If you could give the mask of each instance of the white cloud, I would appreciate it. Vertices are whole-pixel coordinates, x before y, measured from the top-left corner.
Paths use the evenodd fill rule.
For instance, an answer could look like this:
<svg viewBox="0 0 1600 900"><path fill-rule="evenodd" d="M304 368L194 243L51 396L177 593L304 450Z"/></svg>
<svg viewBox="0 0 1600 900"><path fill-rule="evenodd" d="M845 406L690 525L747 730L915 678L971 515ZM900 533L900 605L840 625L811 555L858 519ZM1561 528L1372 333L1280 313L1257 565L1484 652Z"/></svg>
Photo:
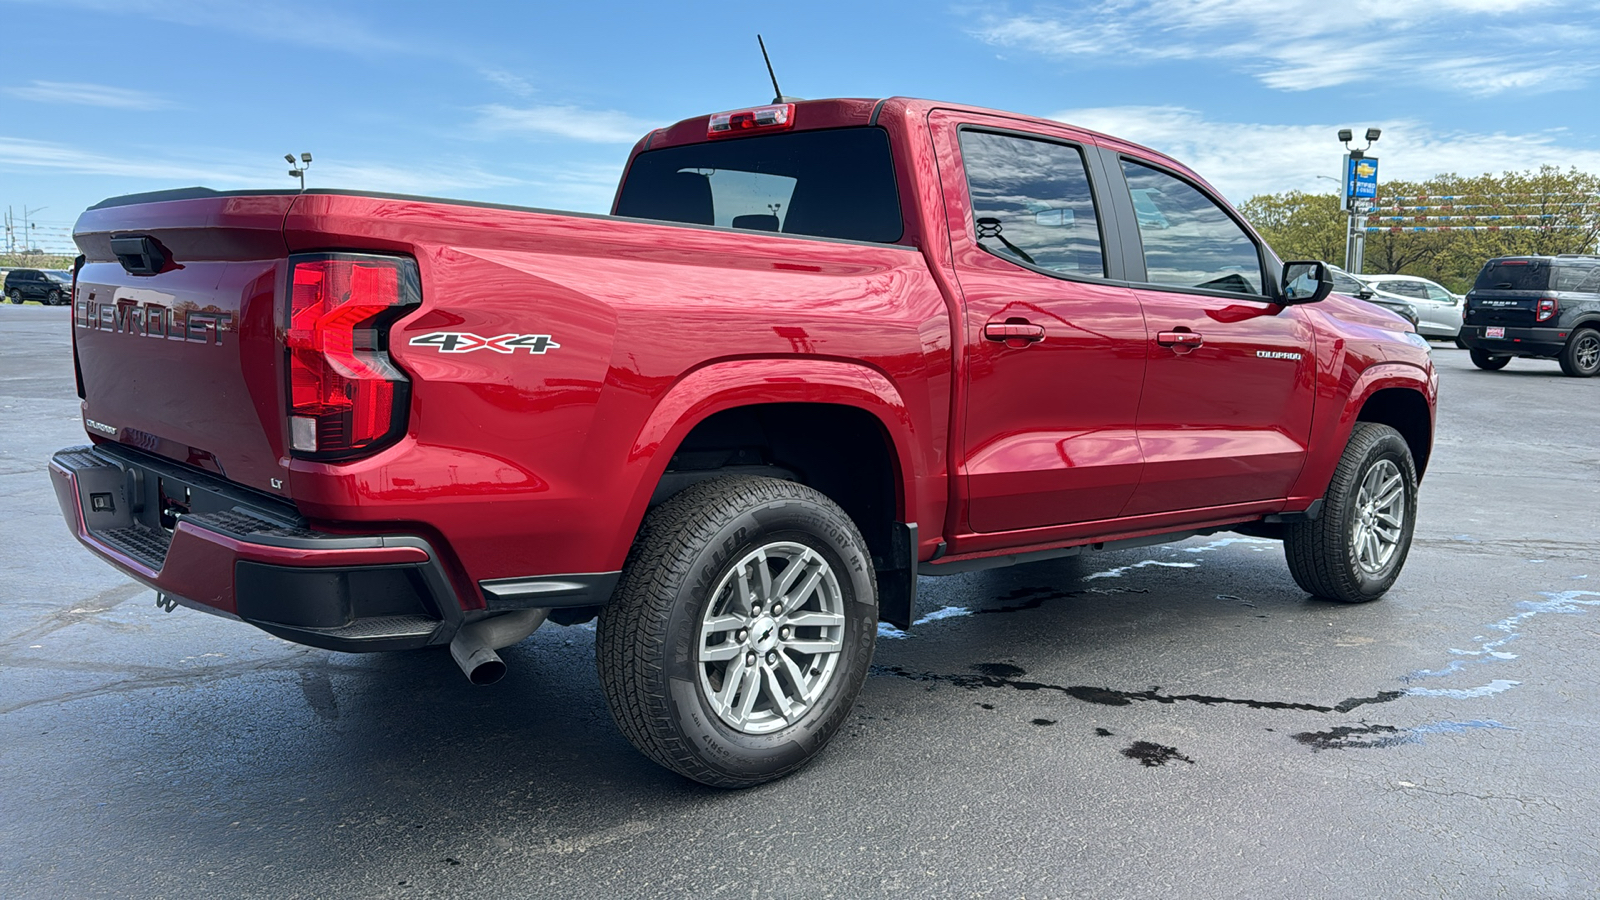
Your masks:
<svg viewBox="0 0 1600 900"><path fill-rule="evenodd" d="M285 165L271 154L245 159L234 151L220 151L204 159L149 155L119 157L56 143L0 136L0 170L27 171L51 171L62 174L110 176L156 182L166 186L203 184L218 189L261 188L292 188L298 183L288 178ZM372 161L315 161L307 174L308 187L432 195L451 190L468 190L524 184L523 180L485 171L469 163L399 166ZM129 190L149 189L149 185L137 185Z"/></svg>
<svg viewBox="0 0 1600 900"><path fill-rule="evenodd" d="M57 7L70 6L97 14L130 16L167 22L175 25L216 29L249 35L260 39L362 54L381 53L427 53L429 48L405 43L379 33L364 20L330 8L329 4L299 4L273 0L188 0L179 4L160 0L23 0Z"/></svg>
<svg viewBox="0 0 1600 900"><path fill-rule="evenodd" d="M479 74L491 83L515 95L525 97L534 94L534 88L527 80L510 72L498 69L488 68L479 68Z"/></svg>
<svg viewBox="0 0 1600 900"><path fill-rule="evenodd" d="M1195 170L1235 204L1253 195L1293 190L1324 192L1337 190L1336 184L1318 176L1337 177L1343 150L1334 133L1346 124L1282 125L1210 121L1197 111L1183 108L1133 106L1071 109L1052 114L1050 118L1133 141L1169 155ZM1380 160L1381 180L1419 180L1451 172L1465 176L1524 170L1547 164L1600 173L1600 150L1562 146L1560 131L1520 134L1443 131L1410 119L1371 123L1382 128L1382 137L1372 151Z"/></svg>
<svg viewBox="0 0 1600 900"><path fill-rule="evenodd" d="M595 111L569 105L547 105L523 107L508 107L497 103L476 108L480 117L477 124L482 131L491 134L536 134L597 143L632 143L657 126L624 113L610 110Z"/></svg>
<svg viewBox="0 0 1600 900"><path fill-rule="evenodd" d="M1127 63L1210 59L1251 75L1273 89L1296 91L1379 79L1414 78L1440 89L1483 95L1503 92L1570 88L1582 84L1600 65L1592 62L1595 31L1584 18L1600 12L1597 0L1357 0L1334 4L1321 0L1094 0L1072 10L983 16L972 33L986 42L1062 59L1093 57Z"/></svg>
<svg viewBox="0 0 1600 900"><path fill-rule="evenodd" d="M132 110L152 110L171 106L170 102L156 95L141 91L98 84L44 81L34 80L29 85L4 88L5 93L27 100L48 103L60 103Z"/></svg>
<svg viewBox="0 0 1600 900"><path fill-rule="evenodd" d="M15 170L51 170L62 173L85 175L110 175L190 184L206 182L218 185L239 186L243 183L258 183L265 178L251 178L249 168L227 164L205 164L190 160L178 161L145 156L121 158L54 143L20 138L0 137L0 168ZM262 170L272 161L264 160Z"/></svg>

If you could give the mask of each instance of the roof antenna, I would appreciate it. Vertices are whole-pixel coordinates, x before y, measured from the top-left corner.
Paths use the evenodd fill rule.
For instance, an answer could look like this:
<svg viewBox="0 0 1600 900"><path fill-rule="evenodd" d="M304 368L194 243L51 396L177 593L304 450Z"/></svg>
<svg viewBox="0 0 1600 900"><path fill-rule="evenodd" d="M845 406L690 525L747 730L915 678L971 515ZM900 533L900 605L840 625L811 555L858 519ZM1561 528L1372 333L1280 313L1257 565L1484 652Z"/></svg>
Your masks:
<svg viewBox="0 0 1600 900"><path fill-rule="evenodd" d="M788 97L782 94L777 82L776 77L761 35L758 33L758 41L774 88L775 96L772 102L775 104L799 101L803 99L798 97Z"/></svg>

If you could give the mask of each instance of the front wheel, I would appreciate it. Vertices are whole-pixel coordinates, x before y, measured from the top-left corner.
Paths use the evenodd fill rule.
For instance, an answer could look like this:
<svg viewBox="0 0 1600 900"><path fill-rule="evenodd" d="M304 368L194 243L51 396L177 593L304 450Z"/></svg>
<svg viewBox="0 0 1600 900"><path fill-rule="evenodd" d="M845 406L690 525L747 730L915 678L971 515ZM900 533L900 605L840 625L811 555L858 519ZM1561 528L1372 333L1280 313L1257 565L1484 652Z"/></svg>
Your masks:
<svg viewBox="0 0 1600 900"><path fill-rule="evenodd" d="M1574 377L1591 377L1600 372L1600 332L1592 328L1584 328L1575 332L1564 347L1559 357L1559 363L1564 374Z"/></svg>
<svg viewBox="0 0 1600 900"><path fill-rule="evenodd" d="M1473 364L1482 370L1493 371L1504 368L1510 362L1510 357L1503 355L1493 355L1481 349L1469 349L1470 357Z"/></svg>
<svg viewBox="0 0 1600 900"><path fill-rule="evenodd" d="M778 778L800 768L819 751L846 720L869 668L876 633L877 603L871 556L854 523L831 499L806 486L770 478L731 476L706 481L685 490L649 513L631 552L618 591L600 617L597 640L599 674L607 703L622 733L646 756L681 775L717 787L746 787Z"/></svg>
<svg viewBox="0 0 1600 900"><path fill-rule="evenodd" d="M48 295L45 301L45 305L52 306L60 305L62 296L59 291L52 290Z"/></svg>
<svg viewBox="0 0 1600 900"><path fill-rule="evenodd" d="M1346 602L1367 602L1378 598L1394 584L1408 554L1414 528L1417 499L1417 474L1409 447L1398 432L1383 424L1361 422L1354 429L1326 493L1321 517L1287 525L1283 542L1289 567L1297 584L1308 593L1321 598Z"/></svg>

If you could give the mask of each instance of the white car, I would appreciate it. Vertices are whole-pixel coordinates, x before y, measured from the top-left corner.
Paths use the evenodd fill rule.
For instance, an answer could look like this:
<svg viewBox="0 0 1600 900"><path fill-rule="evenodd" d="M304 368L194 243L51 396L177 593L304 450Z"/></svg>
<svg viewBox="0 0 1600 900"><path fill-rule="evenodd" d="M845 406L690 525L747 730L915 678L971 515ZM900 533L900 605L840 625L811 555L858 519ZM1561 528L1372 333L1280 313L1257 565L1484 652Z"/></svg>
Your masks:
<svg viewBox="0 0 1600 900"><path fill-rule="evenodd" d="M1432 280L1414 276L1393 274L1363 275L1358 277L1379 295L1397 298L1410 304L1418 319L1417 332L1425 337L1443 340L1457 340L1463 323L1464 304L1462 295L1454 294Z"/></svg>

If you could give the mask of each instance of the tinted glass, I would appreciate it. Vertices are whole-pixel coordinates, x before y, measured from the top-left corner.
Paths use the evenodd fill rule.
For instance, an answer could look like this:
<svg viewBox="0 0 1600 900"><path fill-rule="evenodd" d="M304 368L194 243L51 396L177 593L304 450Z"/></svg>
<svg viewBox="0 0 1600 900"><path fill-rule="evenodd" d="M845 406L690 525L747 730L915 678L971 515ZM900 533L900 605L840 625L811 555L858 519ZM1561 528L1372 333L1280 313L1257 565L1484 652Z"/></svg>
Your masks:
<svg viewBox="0 0 1600 900"><path fill-rule="evenodd" d="M1104 260L1098 219L1081 151L1075 147L1046 141L974 131L962 131L960 141L972 201L975 233L980 245L999 256L1024 262L1065 275L1105 278Z"/></svg>
<svg viewBox="0 0 1600 900"><path fill-rule="evenodd" d="M1376 287L1387 292L1410 298L1427 299L1428 295L1426 286L1418 282L1400 281L1383 281L1374 283Z"/></svg>
<svg viewBox="0 0 1600 900"><path fill-rule="evenodd" d="M1362 284L1345 272L1329 270L1333 281L1333 292L1354 296L1365 287Z"/></svg>
<svg viewBox="0 0 1600 900"><path fill-rule="evenodd" d="M1559 291L1600 293L1600 266L1586 266L1557 264L1552 269L1552 289Z"/></svg>
<svg viewBox="0 0 1600 900"><path fill-rule="evenodd" d="M1489 262L1480 273L1474 285L1475 290L1495 290L1538 291L1547 289L1549 278L1549 268L1546 263L1534 261L1510 261L1506 262Z"/></svg>
<svg viewBox="0 0 1600 900"><path fill-rule="evenodd" d="M898 242L904 232L887 134L878 128L855 128L727 139L645 152L636 157L621 189L616 215L886 243Z"/></svg>
<svg viewBox="0 0 1600 900"><path fill-rule="evenodd" d="M1214 202L1192 186L1163 172L1126 160L1122 166L1133 199L1138 227L1144 246L1147 280L1157 284L1203 288L1258 295L1262 293L1261 263L1256 245L1238 224Z"/></svg>

